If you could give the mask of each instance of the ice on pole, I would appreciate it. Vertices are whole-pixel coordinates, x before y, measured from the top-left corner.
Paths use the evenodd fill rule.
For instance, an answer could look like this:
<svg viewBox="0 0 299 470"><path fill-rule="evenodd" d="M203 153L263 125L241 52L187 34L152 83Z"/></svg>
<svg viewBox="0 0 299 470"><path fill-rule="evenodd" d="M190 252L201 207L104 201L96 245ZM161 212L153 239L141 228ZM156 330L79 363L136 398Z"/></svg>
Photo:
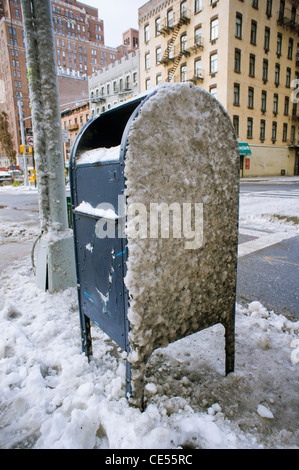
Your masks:
<svg viewBox="0 0 299 470"><path fill-rule="evenodd" d="M41 236L39 241L36 265L37 284L42 288L54 291L68 287L75 283L75 269L72 237L68 230L64 164L62 140L61 121L59 104L51 7L51 2L47 0L22 0L22 5L29 79L30 94L37 175L39 205L41 228ZM54 237L48 237L51 232Z"/></svg>

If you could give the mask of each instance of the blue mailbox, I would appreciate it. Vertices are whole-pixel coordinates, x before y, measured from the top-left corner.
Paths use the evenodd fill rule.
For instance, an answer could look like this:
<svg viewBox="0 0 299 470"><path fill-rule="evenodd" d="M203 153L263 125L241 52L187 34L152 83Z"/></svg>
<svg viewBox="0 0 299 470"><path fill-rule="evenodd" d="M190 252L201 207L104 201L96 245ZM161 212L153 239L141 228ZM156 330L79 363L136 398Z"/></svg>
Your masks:
<svg viewBox="0 0 299 470"><path fill-rule="evenodd" d="M207 92L191 84L166 84L147 95L130 100L90 120L79 133L72 148L70 160L70 176L79 305L83 350L88 357L93 353L90 329L91 322L97 325L119 346L128 353L126 380L126 394L132 397L132 403L142 407L145 365L154 350L186 336L219 323L225 327L226 373L234 371L234 332L238 235L239 183L239 152L237 139L229 116L219 102ZM131 207L135 204L146 212L142 235L135 238ZM159 231L157 224L167 208L166 227ZM156 225L148 228L147 221L155 221ZM146 211L152 209L156 211L148 215Z"/></svg>

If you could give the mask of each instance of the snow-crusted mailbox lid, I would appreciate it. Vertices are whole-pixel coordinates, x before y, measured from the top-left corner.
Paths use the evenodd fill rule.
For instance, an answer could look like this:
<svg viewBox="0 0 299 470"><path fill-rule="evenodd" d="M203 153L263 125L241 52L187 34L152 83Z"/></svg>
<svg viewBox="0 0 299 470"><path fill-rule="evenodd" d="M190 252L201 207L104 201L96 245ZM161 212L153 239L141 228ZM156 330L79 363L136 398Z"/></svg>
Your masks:
<svg viewBox="0 0 299 470"><path fill-rule="evenodd" d="M142 407L143 381L146 364L153 350L220 322L225 328L227 373L234 370L234 332L238 229L239 185L239 154L238 145L229 116L217 100L199 87L185 83L162 86L146 97L135 99L101 115L88 123L77 137L71 153L71 184L78 290L83 348L87 355L91 354L90 319L94 322L128 353L126 389L132 403Z"/></svg>

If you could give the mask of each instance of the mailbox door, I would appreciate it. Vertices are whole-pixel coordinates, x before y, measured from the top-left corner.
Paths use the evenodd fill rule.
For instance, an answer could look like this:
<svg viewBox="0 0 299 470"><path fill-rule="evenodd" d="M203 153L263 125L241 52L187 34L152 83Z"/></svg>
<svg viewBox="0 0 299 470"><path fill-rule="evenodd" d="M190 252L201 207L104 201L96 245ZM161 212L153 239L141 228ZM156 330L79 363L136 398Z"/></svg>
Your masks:
<svg viewBox="0 0 299 470"><path fill-rule="evenodd" d="M124 254L126 243L124 238L119 237L118 226L122 221L103 219L84 213L74 211L75 244L79 293L80 315L86 315L122 348L127 350L127 336L125 316L123 276L124 265ZM76 186L76 203L77 207L83 202L88 202L94 209L100 204L109 203L114 207L114 211L118 214L118 196L122 194L124 183L122 168L119 163L77 166L75 170ZM103 236L107 231L107 237Z"/></svg>

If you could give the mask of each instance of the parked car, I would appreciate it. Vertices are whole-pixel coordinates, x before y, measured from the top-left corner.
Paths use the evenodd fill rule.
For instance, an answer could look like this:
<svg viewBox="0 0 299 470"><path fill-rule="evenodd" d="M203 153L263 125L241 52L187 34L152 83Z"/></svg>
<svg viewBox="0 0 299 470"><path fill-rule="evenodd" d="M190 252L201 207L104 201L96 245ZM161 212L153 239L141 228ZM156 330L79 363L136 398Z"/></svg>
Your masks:
<svg viewBox="0 0 299 470"><path fill-rule="evenodd" d="M13 179L12 175L8 174L10 173L6 171L0 171L0 183L2 184L7 182L8 183L12 183Z"/></svg>
<svg viewBox="0 0 299 470"><path fill-rule="evenodd" d="M14 181L20 182L24 182L24 177L21 171L19 170L11 170L7 172L14 178Z"/></svg>

